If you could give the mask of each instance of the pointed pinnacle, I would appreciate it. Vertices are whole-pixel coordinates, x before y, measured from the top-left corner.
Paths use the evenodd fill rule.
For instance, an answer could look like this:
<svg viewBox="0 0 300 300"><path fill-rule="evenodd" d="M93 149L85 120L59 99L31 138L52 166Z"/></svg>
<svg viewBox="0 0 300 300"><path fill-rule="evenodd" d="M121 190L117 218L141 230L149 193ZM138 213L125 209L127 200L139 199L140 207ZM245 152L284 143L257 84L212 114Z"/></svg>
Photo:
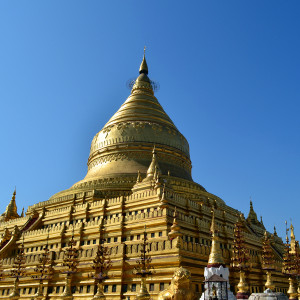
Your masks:
<svg viewBox="0 0 300 300"><path fill-rule="evenodd" d="M140 66L139 71L140 74L145 73L147 76L148 72L148 68L145 56L145 51L146 47L144 47L144 54L142 62Z"/></svg>

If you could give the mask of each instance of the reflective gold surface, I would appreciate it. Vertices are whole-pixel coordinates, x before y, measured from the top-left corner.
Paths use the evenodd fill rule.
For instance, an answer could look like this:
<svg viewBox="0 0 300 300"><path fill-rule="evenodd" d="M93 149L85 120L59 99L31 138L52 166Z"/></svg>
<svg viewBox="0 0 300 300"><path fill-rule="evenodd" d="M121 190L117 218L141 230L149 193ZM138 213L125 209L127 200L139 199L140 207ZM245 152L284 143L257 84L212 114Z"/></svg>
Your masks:
<svg viewBox="0 0 300 300"><path fill-rule="evenodd" d="M212 244L208 262L208 267L218 267L222 265L224 265L224 261L220 247L220 245L218 233L217 226L215 223L215 211L213 208L212 213L212 220L210 230L212 238Z"/></svg>
<svg viewBox="0 0 300 300"><path fill-rule="evenodd" d="M17 212L16 200L16 188L13 193L13 194L12 198L10 202L7 206L5 211L1 216L2 219L6 221L8 221L14 219L19 218L19 216Z"/></svg>
<svg viewBox="0 0 300 300"><path fill-rule="evenodd" d="M16 300L20 298L19 287L19 279L17 278L15 278L13 288L13 290L11 294L9 294L8 298L11 299L16 299Z"/></svg>
<svg viewBox="0 0 300 300"><path fill-rule="evenodd" d="M17 217L16 212L15 194L7 210L8 216L4 213L0 222L0 234L2 238L0 245L1 264L0 269L6 276L13 268L23 236L26 259L26 276L20 280L22 299L31 300L34 295L34 289L39 286L39 278L33 278L45 245L49 234L49 247L54 264L53 276L44 280L44 297L50 300L55 300L63 297L78 300L91 300L95 294L110 300L133 299L140 297L158 299L161 290L166 289L160 297L182 299L181 290L187 300L196 295L196 300L200 297L204 278L203 273L208 261L212 266L229 265L231 261L234 238L234 227L241 212L229 206L220 198L208 192L200 185L192 181L188 142L175 126L155 97L149 77L146 59L141 64L140 73L132 88L130 96L92 141L87 176L70 188L53 195L49 200L38 202L28 208L25 216ZM259 222L251 200L250 212L247 220L241 220L245 230L245 245L250 249L249 262L251 270L246 274L251 289L263 289L265 272L262 268L262 239L265 229L263 223ZM103 289L99 286L99 294L95 289L95 278L88 276L92 272L98 244L104 237L111 256L112 265ZM154 271L145 283L145 277L135 274L134 268L141 255L141 240L147 224L148 251ZM277 256L275 263L277 270L281 270L284 247L280 238L274 235L272 239L272 246ZM239 280L244 290L244 277L239 275L239 270L230 270L230 284L234 290L238 288ZM7 277L1 281L0 288L7 295L12 291L15 279ZM78 250L78 257L67 260L64 255L71 239ZM287 278L277 271L274 276L277 287L286 291L288 286ZM188 271L176 271L181 266ZM66 275L66 267L70 269ZM65 293L61 290L65 285ZM172 284L167 288L171 280Z"/></svg>
<svg viewBox="0 0 300 300"><path fill-rule="evenodd" d="M138 292L136 297L134 298L137 300L150 300L150 295L147 289L146 284L146 277L141 277L141 281L140 288Z"/></svg>
<svg viewBox="0 0 300 300"><path fill-rule="evenodd" d="M140 66L139 71L140 75L142 73L148 74L148 67L146 62L145 53L146 47L144 47L144 54L142 62Z"/></svg>
<svg viewBox="0 0 300 300"><path fill-rule="evenodd" d="M289 288L287 292L289 296L289 299L292 300L296 300L298 295L297 290L297 288L295 286L295 281L291 276L289 279Z"/></svg>
<svg viewBox="0 0 300 300"><path fill-rule="evenodd" d="M176 269L172 278L170 286L159 294L158 299L159 300L192 300L196 299L196 295L195 294L191 289L191 273L186 269L182 267L181 267L177 269Z"/></svg>
<svg viewBox="0 0 300 300"><path fill-rule="evenodd" d="M183 234L182 234L180 226L178 224L177 219L176 206L174 211L173 218L174 216L172 227L171 225L171 230L168 234L169 238L172 240L178 237L182 237Z"/></svg>
<svg viewBox="0 0 300 300"><path fill-rule="evenodd" d="M269 289L273 291L275 290L275 286L272 279L272 272L270 271L268 271L266 272L267 276L267 280L265 284L266 289Z"/></svg>
<svg viewBox="0 0 300 300"><path fill-rule="evenodd" d="M296 241L294 231L294 227L291 222L290 229L290 237L291 243L290 241L291 247L291 254L296 254Z"/></svg>
<svg viewBox="0 0 300 300"><path fill-rule="evenodd" d="M169 170L173 176L191 180L191 163L189 157L189 146L187 141L181 133L180 133L155 97L148 75L148 67L144 56L140 69L140 73L132 89L131 94L121 107L111 118L100 132L96 134L92 142L89 160L88 161L88 172L84 180L93 179L111 174L135 174L139 171L145 175L147 168L150 162L153 145L157 145L156 150L157 154L160 158L160 164L162 169L162 173L166 175Z"/></svg>
<svg viewBox="0 0 300 300"><path fill-rule="evenodd" d="M241 270L240 273L240 280L237 286L238 288L238 293L247 293L249 289L249 287L246 281L245 276L245 272Z"/></svg>

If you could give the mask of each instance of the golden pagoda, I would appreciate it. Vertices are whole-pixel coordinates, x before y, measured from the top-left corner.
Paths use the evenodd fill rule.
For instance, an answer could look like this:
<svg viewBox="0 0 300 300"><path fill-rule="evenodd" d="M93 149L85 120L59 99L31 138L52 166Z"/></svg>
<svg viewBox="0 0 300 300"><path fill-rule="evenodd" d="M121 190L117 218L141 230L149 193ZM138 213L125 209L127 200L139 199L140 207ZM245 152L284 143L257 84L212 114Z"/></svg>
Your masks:
<svg viewBox="0 0 300 300"><path fill-rule="evenodd" d="M40 202L28 207L25 216L18 217L15 199L15 194L0 222L0 247L1 271L5 277L0 283L0 299L6 299L13 292L14 280L9 276L20 249L24 249L26 264L23 274L18 283L20 299L36 299L36 295L45 299L92 299L97 292L98 281L89 275L93 272L93 264L101 241L105 240L103 246L109 249L111 266L101 291L106 299L135 299L141 287L141 277L133 271L141 252L141 243L146 225L148 254L151 258L152 275L146 277L144 284L152 299L158 299L159 293L167 288L175 273L182 268L188 272L189 286L198 299L203 291L204 270L208 262L212 264L230 265L234 240L234 227L241 212L228 206L222 199L209 192L201 185L193 181L191 174L191 163L188 143L155 97L152 83L148 76L148 66L144 55L139 71L128 98L92 140L86 177L69 188L54 195L47 201ZM249 216L243 223L244 244L249 251L249 263L252 269L246 276L250 292L264 291L264 270L262 270L262 240L265 230L264 224L258 221L251 201ZM288 285L287 278L282 275L281 271L284 249L284 244L278 236L273 236L271 246L275 259L275 269L272 277L278 291L286 292ZM43 288L41 293L39 279L34 277L46 244L49 251L52 269L51 276L43 278ZM76 266L69 277L65 270L67 248L71 243L76 249ZM229 278L231 289L235 294L239 281L239 270L232 270ZM219 229L217 235L214 225ZM213 236L211 245L211 231Z"/></svg>

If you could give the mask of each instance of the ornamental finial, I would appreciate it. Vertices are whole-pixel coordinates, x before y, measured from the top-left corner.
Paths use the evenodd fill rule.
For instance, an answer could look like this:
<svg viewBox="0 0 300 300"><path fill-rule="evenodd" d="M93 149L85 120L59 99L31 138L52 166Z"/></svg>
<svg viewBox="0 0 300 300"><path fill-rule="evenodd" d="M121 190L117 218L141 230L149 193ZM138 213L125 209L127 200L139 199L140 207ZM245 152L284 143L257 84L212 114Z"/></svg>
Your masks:
<svg viewBox="0 0 300 300"><path fill-rule="evenodd" d="M291 221L290 230L290 235L291 253L294 254L296 253L296 241L294 231L294 227L292 223L292 219Z"/></svg>
<svg viewBox="0 0 300 300"><path fill-rule="evenodd" d="M182 237L181 229L179 225L178 226L177 217L177 209L175 205L173 216L173 224L172 224L170 232L168 234L170 240L172 240L178 237Z"/></svg>
<svg viewBox="0 0 300 300"><path fill-rule="evenodd" d="M274 224L274 236L277 236L276 226Z"/></svg>
<svg viewBox="0 0 300 300"><path fill-rule="evenodd" d="M289 243L288 232L289 230L287 226L287 221L285 221L286 229L286 243L288 244Z"/></svg>
<svg viewBox="0 0 300 300"><path fill-rule="evenodd" d="M140 171L138 170L137 180L136 183L138 183L142 182L142 177Z"/></svg>
<svg viewBox="0 0 300 300"><path fill-rule="evenodd" d="M140 66L139 73L141 74L143 73L147 75L148 73L148 68L145 56L146 46L144 48L144 54L142 62Z"/></svg>
<svg viewBox="0 0 300 300"><path fill-rule="evenodd" d="M295 238L294 231L294 227L292 223L292 221L291 219L291 223L290 227L291 233L290 232L291 239L294 238Z"/></svg>

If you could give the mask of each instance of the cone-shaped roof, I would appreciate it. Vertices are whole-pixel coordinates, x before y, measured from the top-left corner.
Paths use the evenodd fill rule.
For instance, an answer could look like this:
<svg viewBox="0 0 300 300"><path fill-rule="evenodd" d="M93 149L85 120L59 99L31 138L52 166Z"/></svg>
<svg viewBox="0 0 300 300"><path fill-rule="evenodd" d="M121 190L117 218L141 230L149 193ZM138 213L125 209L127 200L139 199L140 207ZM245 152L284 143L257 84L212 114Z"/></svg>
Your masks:
<svg viewBox="0 0 300 300"><path fill-rule="evenodd" d="M162 107L155 96L148 74L148 66L147 66L145 54L139 70L140 75L137 78L132 88L130 95L120 108L111 118L100 132L97 133L92 142L88 164L88 172L85 179L95 179L115 175L136 175L138 171L145 175L151 160L151 154L153 146L156 146L156 154L158 157L162 174L166 175L168 171L175 177L191 180L191 164L189 156L189 146L187 141L184 136L180 133Z"/></svg>
<svg viewBox="0 0 300 300"><path fill-rule="evenodd" d="M140 75L138 76L132 89L131 94L127 99L121 106L119 110L114 114L104 127L105 128L117 123L124 122L142 121L153 122L160 124L163 126L168 126L177 131L177 129L172 121L158 101L154 94L150 79L147 75L148 73L148 67L146 61L145 54L139 70Z"/></svg>

